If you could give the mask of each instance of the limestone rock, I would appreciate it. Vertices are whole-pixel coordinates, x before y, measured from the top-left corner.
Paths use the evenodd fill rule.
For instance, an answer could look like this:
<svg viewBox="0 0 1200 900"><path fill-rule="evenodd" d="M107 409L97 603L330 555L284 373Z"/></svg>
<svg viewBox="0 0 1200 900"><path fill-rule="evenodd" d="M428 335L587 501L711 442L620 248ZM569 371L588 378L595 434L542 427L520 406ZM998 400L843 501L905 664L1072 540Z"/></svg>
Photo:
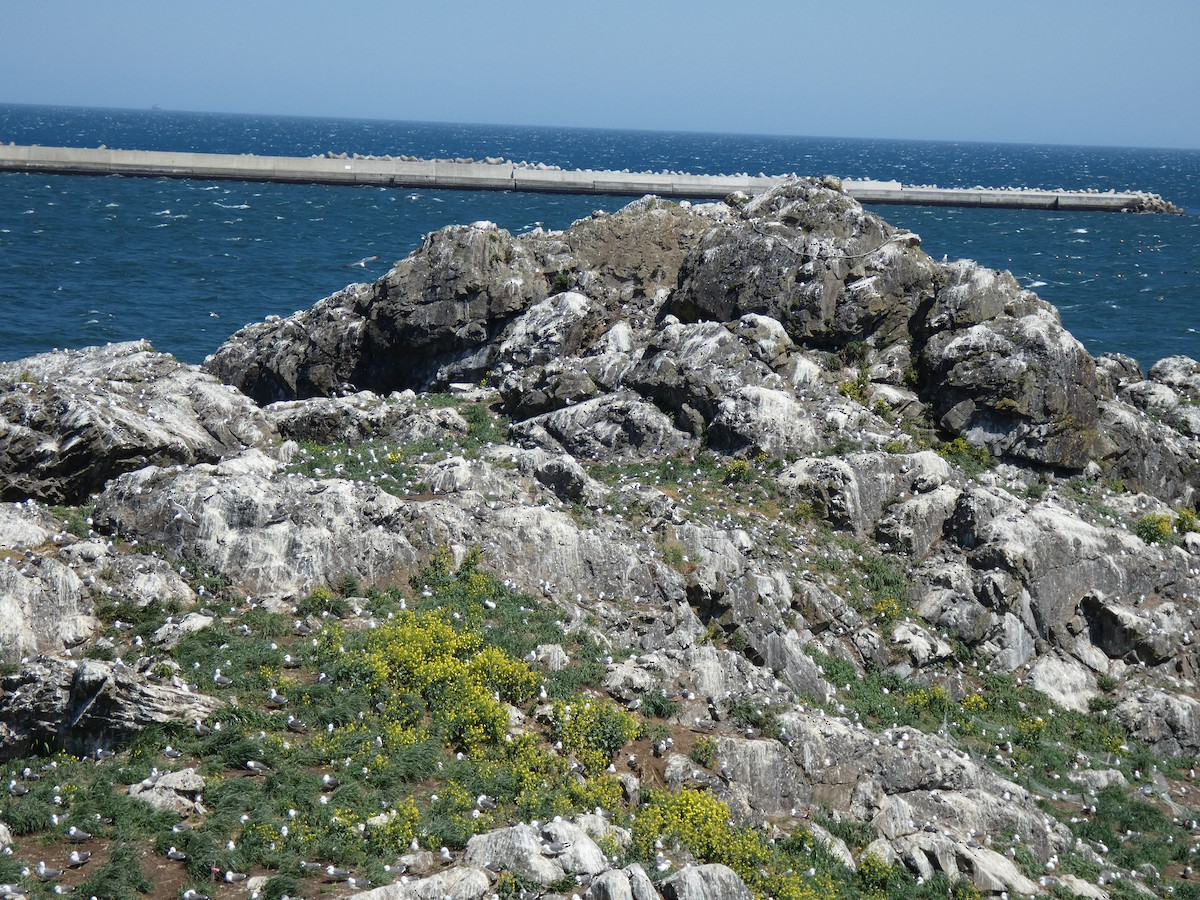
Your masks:
<svg viewBox="0 0 1200 900"><path fill-rule="evenodd" d="M348 576L381 585L398 580L416 560L415 552L403 536L403 501L374 486L343 481L275 478L276 465L265 456L253 453L215 466L197 466L182 472L152 467L115 479L100 497L93 515L115 533L164 546L180 556L199 559L210 569L228 576L239 592L261 597L298 596ZM190 511L188 519L171 517L175 504Z"/></svg>
<svg viewBox="0 0 1200 900"><path fill-rule="evenodd" d="M7 753L22 753L39 740L84 757L95 750L131 736L148 727L205 718L224 704L220 700L171 685L151 683L134 667L92 659L74 660L45 656L24 665L17 673L3 680L4 693L0 700L0 747Z"/></svg>
<svg viewBox="0 0 1200 900"><path fill-rule="evenodd" d="M101 488L108 479L150 464L213 462L251 446L265 446L277 435L260 411L246 397L192 366L183 365L168 355L156 353L137 342L79 350L59 351L0 365L0 500L15 500L33 497L59 503L77 503Z"/></svg>
<svg viewBox="0 0 1200 900"><path fill-rule="evenodd" d="M357 900L448 900L479 900L487 894L490 884L487 874L482 869L467 865L458 865L421 879L394 883L350 895Z"/></svg>
<svg viewBox="0 0 1200 900"><path fill-rule="evenodd" d="M515 875L548 886L561 880L565 874L563 866L543 853L543 846L536 831L527 824L519 824L514 826L474 836L468 841L463 863L481 868L496 868L510 871Z"/></svg>
<svg viewBox="0 0 1200 900"><path fill-rule="evenodd" d="M665 900L749 900L753 895L739 876L728 867L718 864L689 866L663 880L660 885Z"/></svg>
<svg viewBox="0 0 1200 900"><path fill-rule="evenodd" d="M175 812L186 818L193 814L202 814L206 811L201 801L206 780L192 768L187 768L180 771L156 774L130 786L129 795L149 804L156 809Z"/></svg>

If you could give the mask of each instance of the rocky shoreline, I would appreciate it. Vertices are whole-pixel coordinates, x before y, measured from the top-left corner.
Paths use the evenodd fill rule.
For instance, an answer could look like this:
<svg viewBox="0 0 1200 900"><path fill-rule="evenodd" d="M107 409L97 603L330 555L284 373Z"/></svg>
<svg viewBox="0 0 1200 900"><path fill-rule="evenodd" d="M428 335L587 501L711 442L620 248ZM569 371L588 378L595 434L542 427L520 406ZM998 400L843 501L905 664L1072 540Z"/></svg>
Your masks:
<svg viewBox="0 0 1200 900"><path fill-rule="evenodd" d="M54 809L39 771L57 750L63 771L91 786L105 770L120 797L159 797L176 821L192 822L194 857L223 874L216 882L165 855L185 843L165 818L126 838L144 857L151 896L297 896L299 890L371 897L1189 896L1199 718L1200 535L1194 510L1200 457L1200 363L1176 356L1157 363L1147 375L1127 356L1093 357L1062 327L1056 311L1005 273L937 259L827 181L801 179L723 204L643 199L613 213L517 237L485 221L439 230L374 284L355 284L284 320L276 317L234 333L201 368L135 344L56 352L0 365L0 751L10 798L0 807L0 840L31 867L58 841L64 856L89 790L77 786L55 813L29 813L37 796ZM434 695L400 679L386 639L424 647L435 627L471 652L411 672L467 667ZM221 805L231 782L299 798L280 808L243 795L243 820ZM370 785L395 760L428 748L430 767L383 790ZM488 686L472 708L496 732L455 731L463 685ZM339 815L362 826L353 841L302 844L300 835L335 833ZM8 880L12 895L49 896L56 879ZM574 748L568 709L600 717ZM269 757L264 779L225 747ZM295 855L320 845L328 853L316 870ZM560 773L522 787L520 771ZM70 869L56 883L96 886ZM344 784L327 791L314 778L335 774Z"/></svg>

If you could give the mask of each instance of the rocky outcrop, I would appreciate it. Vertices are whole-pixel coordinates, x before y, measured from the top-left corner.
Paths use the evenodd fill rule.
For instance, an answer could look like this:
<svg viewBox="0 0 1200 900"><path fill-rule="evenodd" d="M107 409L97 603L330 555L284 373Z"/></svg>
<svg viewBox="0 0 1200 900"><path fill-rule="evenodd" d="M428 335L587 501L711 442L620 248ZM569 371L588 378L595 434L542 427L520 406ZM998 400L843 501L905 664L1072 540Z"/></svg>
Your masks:
<svg viewBox="0 0 1200 900"><path fill-rule="evenodd" d="M151 464L166 465L215 461L251 446L264 446L276 437L260 410L243 395L194 368L136 342L74 351L61 351L0 365L0 501L33 498L77 504L117 475Z"/></svg>
<svg viewBox="0 0 1200 900"><path fill-rule="evenodd" d="M589 674L588 691L634 711L656 708L642 743L613 765L631 810L656 787L695 788L720 797L738 823L793 836L803 823L851 868L867 853L925 876L965 877L984 893L1045 891L992 844L992 836L1021 834L1024 851L1051 871L1061 853L1099 865L1057 814L1108 784L1124 739L1170 754L1198 753L1200 534L1188 534L1200 449L1200 363L1165 359L1145 377L1131 359L1089 356L1047 305L1004 273L929 258L916 235L894 229L826 182L796 180L755 198L698 206L646 199L559 232L514 236L486 222L440 230L374 285L353 285L297 315L246 327L222 346L205 367L263 404L137 345L46 356L0 367L10 386L0 396L0 481L15 499L94 500L87 508L52 512L35 501L0 507L0 647L6 661L43 652L6 680L0 710L0 746L17 753L39 741L88 753L150 724L207 717L219 703L194 692L160 659L209 629L232 629L230 606L294 613L343 584L434 594L415 576L432 557L461 563L475 547L504 585L553 610L554 630L526 659L549 679ZM733 870L697 864L665 840L657 889L639 866L617 869L604 852L632 840L599 814L510 825L471 836L463 859L428 856L369 897L484 897L500 872L547 890L572 881L596 898L741 897L748 888ZM1009 704L1018 687L1055 700L1050 716L1094 716L1087 749L1071 757L1063 740L1038 758L1038 719L997 727L987 703ZM154 780L130 793L181 812L198 812L199 792ZM171 607L133 641L117 623L99 635L98 620ZM547 725L548 695L511 713L512 737ZM366 598L352 597L346 629L377 626ZM852 849L813 821L825 815L865 838ZM942 712L927 734L910 725L935 703ZM577 673L570 638L596 650ZM1175 804L1154 781L1153 801Z"/></svg>
<svg viewBox="0 0 1200 900"><path fill-rule="evenodd" d="M152 661L147 659L133 665L92 659L74 660L52 657L43 657L25 664L16 674L5 677L0 702L0 744L6 754L21 754L37 744L54 746L85 757L150 727L204 718L223 705L220 700L195 692L186 686L152 681L147 671Z"/></svg>

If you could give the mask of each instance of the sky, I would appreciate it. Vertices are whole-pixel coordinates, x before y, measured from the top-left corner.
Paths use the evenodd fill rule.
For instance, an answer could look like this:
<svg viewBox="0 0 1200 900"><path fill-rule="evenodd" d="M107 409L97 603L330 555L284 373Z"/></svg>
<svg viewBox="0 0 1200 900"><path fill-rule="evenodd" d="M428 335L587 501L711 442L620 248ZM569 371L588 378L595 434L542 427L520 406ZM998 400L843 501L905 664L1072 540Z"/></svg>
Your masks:
<svg viewBox="0 0 1200 900"><path fill-rule="evenodd" d="M430 121L822 136L1185 148L1200 149L1200 2L1193 0L675 0L527 0L455 0L42 0L5 4L0 40L0 102Z"/></svg>

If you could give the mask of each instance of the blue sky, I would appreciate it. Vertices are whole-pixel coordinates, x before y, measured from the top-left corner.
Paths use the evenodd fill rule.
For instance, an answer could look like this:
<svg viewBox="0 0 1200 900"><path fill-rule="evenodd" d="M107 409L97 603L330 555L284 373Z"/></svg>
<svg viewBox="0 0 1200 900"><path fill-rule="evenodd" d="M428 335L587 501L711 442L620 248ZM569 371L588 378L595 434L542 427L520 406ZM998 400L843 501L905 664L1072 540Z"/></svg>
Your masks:
<svg viewBox="0 0 1200 900"><path fill-rule="evenodd" d="M684 3L626 0L531 2L332 0L42 0L6 5L0 37L0 102L354 117L392 119L863 137L1200 148L1200 2L1193 0L699 0Z"/></svg>

